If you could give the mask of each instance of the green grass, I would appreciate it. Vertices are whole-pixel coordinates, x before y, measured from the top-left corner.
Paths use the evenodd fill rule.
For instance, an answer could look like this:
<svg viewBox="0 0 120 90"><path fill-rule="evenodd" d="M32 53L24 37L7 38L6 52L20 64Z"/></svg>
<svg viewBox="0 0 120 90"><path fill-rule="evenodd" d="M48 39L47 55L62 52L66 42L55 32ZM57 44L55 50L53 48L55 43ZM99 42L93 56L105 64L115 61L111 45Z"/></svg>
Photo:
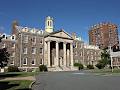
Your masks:
<svg viewBox="0 0 120 90"><path fill-rule="evenodd" d="M32 82L33 81L25 80L12 80L10 81L0 81L0 90L30 90L29 87L29 86Z"/></svg>
<svg viewBox="0 0 120 90"><path fill-rule="evenodd" d="M9 77L21 77L34 76L38 74L40 72L7 72L5 73L0 73L0 77L4 78Z"/></svg>
<svg viewBox="0 0 120 90"><path fill-rule="evenodd" d="M96 69L90 70L88 71L94 73L98 73L111 74L120 74L120 69L116 69L116 67L113 71L113 73L111 69Z"/></svg>

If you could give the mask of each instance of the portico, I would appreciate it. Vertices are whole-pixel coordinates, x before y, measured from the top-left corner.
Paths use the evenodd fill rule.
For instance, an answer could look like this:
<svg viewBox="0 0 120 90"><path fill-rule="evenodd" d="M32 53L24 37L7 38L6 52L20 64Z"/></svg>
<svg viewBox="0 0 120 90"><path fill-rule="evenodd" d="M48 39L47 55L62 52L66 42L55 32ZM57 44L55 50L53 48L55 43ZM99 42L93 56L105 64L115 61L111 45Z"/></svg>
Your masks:
<svg viewBox="0 0 120 90"><path fill-rule="evenodd" d="M70 68L70 70L72 66L73 68L73 41L71 37L68 37L68 34L66 37L65 35L60 37L59 36L55 36L55 34L52 34L52 35L45 38L45 45L46 45L45 47L47 48L45 52L45 53L47 57L44 58L45 61L46 59L46 65L49 67L59 67L63 69ZM62 32L63 35L63 31L59 32L57 33L61 33Z"/></svg>

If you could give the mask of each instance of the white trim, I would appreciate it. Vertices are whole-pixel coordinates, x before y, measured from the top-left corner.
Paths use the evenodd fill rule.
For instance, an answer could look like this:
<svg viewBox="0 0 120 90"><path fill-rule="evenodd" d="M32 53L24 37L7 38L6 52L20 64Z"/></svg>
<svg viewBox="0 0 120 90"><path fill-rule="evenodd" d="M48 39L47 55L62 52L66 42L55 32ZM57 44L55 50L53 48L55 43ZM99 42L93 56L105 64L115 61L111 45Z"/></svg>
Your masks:
<svg viewBox="0 0 120 90"><path fill-rule="evenodd" d="M36 48L34 47L32 47L32 54L36 54Z"/></svg>
<svg viewBox="0 0 120 90"><path fill-rule="evenodd" d="M28 47L24 47L23 50L23 54L27 54L28 49L26 48Z"/></svg>
<svg viewBox="0 0 120 90"><path fill-rule="evenodd" d="M23 58L23 65L26 65L27 65L27 59L28 58ZM26 60L25 62L26 62L25 64L24 64L24 60Z"/></svg>
<svg viewBox="0 0 120 90"><path fill-rule="evenodd" d="M10 62L10 66L11 65L14 65L14 60L12 60L12 64Z"/></svg>
<svg viewBox="0 0 120 90"><path fill-rule="evenodd" d="M33 60L32 58L31 65L36 65L36 59L34 58ZM32 64L32 61L34 61L34 64Z"/></svg>

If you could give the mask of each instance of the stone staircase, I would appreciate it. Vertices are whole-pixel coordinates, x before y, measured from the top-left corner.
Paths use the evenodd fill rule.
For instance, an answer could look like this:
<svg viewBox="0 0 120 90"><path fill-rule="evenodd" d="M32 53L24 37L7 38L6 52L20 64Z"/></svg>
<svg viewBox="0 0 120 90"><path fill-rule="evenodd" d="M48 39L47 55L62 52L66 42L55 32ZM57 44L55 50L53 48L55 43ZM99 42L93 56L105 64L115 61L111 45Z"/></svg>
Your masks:
<svg viewBox="0 0 120 90"><path fill-rule="evenodd" d="M48 71L54 71L52 72L57 71L63 71L62 68L58 67L48 67Z"/></svg>
<svg viewBox="0 0 120 90"><path fill-rule="evenodd" d="M48 71L54 71L52 72L56 71L54 72L59 71L57 72L62 71L74 71L75 69L70 67L64 66L60 66L62 67L48 67Z"/></svg>

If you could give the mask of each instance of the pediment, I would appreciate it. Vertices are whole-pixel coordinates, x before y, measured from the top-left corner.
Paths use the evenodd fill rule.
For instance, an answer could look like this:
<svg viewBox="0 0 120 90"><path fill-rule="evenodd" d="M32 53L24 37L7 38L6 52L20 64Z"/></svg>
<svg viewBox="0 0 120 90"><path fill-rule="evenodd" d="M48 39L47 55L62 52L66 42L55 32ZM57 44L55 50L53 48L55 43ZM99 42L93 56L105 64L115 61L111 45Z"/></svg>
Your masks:
<svg viewBox="0 0 120 90"><path fill-rule="evenodd" d="M59 37L71 39L73 38L66 32L62 30L63 31L59 31L50 35L50 36Z"/></svg>

